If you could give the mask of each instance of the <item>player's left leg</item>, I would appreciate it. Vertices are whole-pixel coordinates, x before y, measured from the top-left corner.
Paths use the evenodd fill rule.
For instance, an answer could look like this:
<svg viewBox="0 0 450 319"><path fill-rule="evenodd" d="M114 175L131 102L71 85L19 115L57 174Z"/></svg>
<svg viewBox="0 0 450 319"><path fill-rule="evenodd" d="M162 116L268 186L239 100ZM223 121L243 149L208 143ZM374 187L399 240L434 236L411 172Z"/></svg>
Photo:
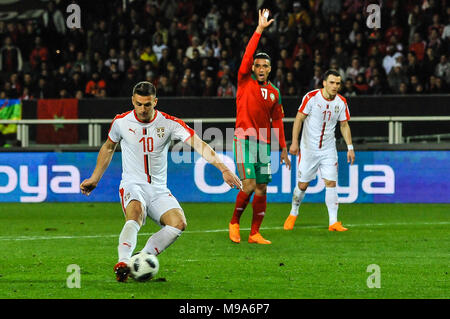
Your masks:
<svg viewBox="0 0 450 319"><path fill-rule="evenodd" d="M341 221L340 223L337 219L339 204L338 205L337 182L337 176L338 168L337 155L335 156L328 156L324 158L320 165L320 172L325 184L325 202L328 210L329 218L329 231L346 231L348 228L343 227Z"/></svg>
<svg viewBox="0 0 450 319"><path fill-rule="evenodd" d="M150 204L147 213L152 219L162 227L159 231L153 234L148 240L142 251L155 255L159 255L161 253L174 242L175 242L187 226L186 219L180 205L174 196L167 191L157 195L157 199Z"/></svg>
<svg viewBox="0 0 450 319"><path fill-rule="evenodd" d="M264 218L266 210L267 204L267 184L263 184L259 183L260 184L256 184L255 194L254 195L252 204L253 212L251 227L250 235L248 241L250 243L267 244L271 244L271 241L264 239L260 233L260 227Z"/></svg>

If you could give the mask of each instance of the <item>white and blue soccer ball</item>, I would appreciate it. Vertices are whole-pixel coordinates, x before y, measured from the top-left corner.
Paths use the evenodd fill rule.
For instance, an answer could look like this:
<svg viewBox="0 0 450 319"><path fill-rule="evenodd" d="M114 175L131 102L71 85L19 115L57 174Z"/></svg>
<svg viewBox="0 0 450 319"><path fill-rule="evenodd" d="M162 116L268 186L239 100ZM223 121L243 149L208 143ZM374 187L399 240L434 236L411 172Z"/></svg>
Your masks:
<svg viewBox="0 0 450 319"><path fill-rule="evenodd" d="M133 279L137 281L146 281L151 279L158 273L159 269L159 263L158 259L155 255L149 254L145 252L138 252L131 257L129 266L130 268L130 274Z"/></svg>

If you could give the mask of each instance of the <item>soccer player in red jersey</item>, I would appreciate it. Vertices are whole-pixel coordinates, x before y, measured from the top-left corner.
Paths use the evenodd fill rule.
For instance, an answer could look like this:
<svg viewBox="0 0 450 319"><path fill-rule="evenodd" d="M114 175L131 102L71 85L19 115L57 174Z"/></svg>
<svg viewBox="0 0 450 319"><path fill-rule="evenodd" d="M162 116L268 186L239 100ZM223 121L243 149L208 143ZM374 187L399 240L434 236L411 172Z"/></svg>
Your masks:
<svg viewBox="0 0 450 319"><path fill-rule="evenodd" d="M290 170L290 161L288 156L284 133L283 120L284 114L281 102L281 95L278 89L268 79L271 68L271 58L265 53L258 53L254 56L260 38L264 30L273 23L274 19L268 20L269 9L259 10L259 18L258 25L247 46L238 73L238 85L236 99L237 113L236 117L235 134L233 144L235 161L237 165L239 176L243 184L243 188L237 196L235 207L232 218L229 224L229 237L233 242L240 243L239 221L242 214L254 193L252 205L253 211L252 224L248 243L268 244L272 242L263 238L259 231L266 209L267 202L266 197L267 185L271 180L270 157L271 148L270 141L272 127L282 149L280 163L285 163Z"/></svg>

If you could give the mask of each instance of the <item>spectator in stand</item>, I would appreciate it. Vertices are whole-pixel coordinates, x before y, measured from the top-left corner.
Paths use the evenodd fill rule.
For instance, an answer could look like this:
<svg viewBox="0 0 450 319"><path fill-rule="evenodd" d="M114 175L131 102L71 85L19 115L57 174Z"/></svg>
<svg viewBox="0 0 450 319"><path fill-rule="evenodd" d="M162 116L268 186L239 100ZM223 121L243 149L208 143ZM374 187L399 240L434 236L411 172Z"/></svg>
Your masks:
<svg viewBox="0 0 450 319"><path fill-rule="evenodd" d="M80 72L76 72L74 73L73 73L69 81L68 89L70 94L73 96L76 96L78 91L84 92L86 86Z"/></svg>
<svg viewBox="0 0 450 319"><path fill-rule="evenodd" d="M85 96L88 97L96 97L100 95L100 89L105 89L106 92L106 83L100 76L99 72L95 71L92 75L91 79L87 82L85 90Z"/></svg>
<svg viewBox="0 0 450 319"><path fill-rule="evenodd" d="M175 95L175 91L173 87L169 81L168 77L164 74L160 76L157 89L158 95L159 96L173 96Z"/></svg>
<svg viewBox="0 0 450 319"><path fill-rule="evenodd" d="M23 63L22 56L20 48L13 45L11 37L7 36L4 40L4 45L0 49L0 71L5 73L18 72L22 71Z"/></svg>
<svg viewBox="0 0 450 319"><path fill-rule="evenodd" d="M351 78L354 83L358 74L363 73L365 72L365 68L362 66L361 65L360 58L357 56L353 56L351 61L351 65L347 68L345 75L345 78Z"/></svg>
<svg viewBox="0 0 450 319"><path fill-rule="evenodd" d="M223 76L220 80L219 85L217 91L217 96L220 97L235 97L236 95L236 87L233 85L228 77L229 76Z"/></svg>
<svg viewBox="0 0 450 319"><path fill-rule="evenodd" d="M397 94L403 95L407 95L408 93L408 86L406 82L401 82L398 86L397 92L399 93Z"/></svg>
<svg viewBox="0 0 450 319"><path fill-rule="evenodd" d="M195 92L191 85L191 83L189 79L188 79L185 75L179 83L176 89L176 96L195 96Z"/></svg>
<svg viewBox="0 0 450 319"><path fill-rule="evenodd" d="M321 67L317 66L314 66L314 73L312 78L310 81L308 91L309 91L317 89L322 88L322 81L323 83L322 75L323 73Z"/></svg>
<svg viewBox="0 0 450 319"><path fill-rule="evenodd" d="M422 62L422 68L424 77L428 78L429 77L433 74L434 74L436 66L439 62L436 54L432 47L426 49L426 53L424 58Z"/></svg>
<svg viewBox="0 0 450 319"><path fill-rule="evenodd" d="M401 64L395 64L394 66L387 76L388 82L391 89L394 93L395 94L400 94L399 90L401 82L402 83L407 83L408 79L404 70Z"/></svg>
<svg viewBox="0 0 450 319"><path fill-rule="evenodd" d="M417 61L415 53L413 51L409 51L407 55L406 74L407 76L418 75L422 76L422 70L421 66Z"/></svg>
<svg viewBox="0 0 450 319"><path fill-rule="evenodd" d="M418 60L418 61L422 61L424 57L425 53L425 50L427 46L427 42L423 41L421 36L419 32L415 32L413 36L413 41L410 45L409 47L409 51L414 51Z"/></svg>
<svg viewBox="0 0 450 319"><path fill-rule="evenodd" d="M354 83L354 87L355 87L358 93L358 95L364 95L368 94L369 88L369 86L366 81L363 73L359 73L356 78L356 82Z"/></svg>
<svg viewBox="0 0 450 319"><path fill-rule="evenodd" d="M163 50L168 48L166 44L163 42L163 38L162 34L158 33L157 33L154 40L152 49L156 55L158 63L160 61L163 55Z"/></svg>
<svg viewBox="0 0 450 319"><path fill-rule="evenodd" d="M347 78L344 83L344 86L341 93L343 96L348 97L357 96L357 91L354 86L353 80L351 78Z"/></svg>
<svg viewBox="0 0 450 319"><path fill-rule="evenodd" d="M447 85L450 85L450 63L447 58L447 55L443 54L442 56L441 54L440 60L435 69L435 74L437 78L438 77L444 79Z"/></svg>
<svg viewBox="0 0 450 319"><path fill-rule="evenodd" d="M42 43L42 38L38 36L37 38L36 36L35 41L34 40L35 45L30 55L30 62L32 70L37 70L41 62L45 62L48 61L49 57L49 53L47 47L43 46Z"/></svg>
<svg viewBox="0 0 450 319"><path fill-rule="evenodd" d="M36 99L46 99L52 98L56 97L51 87L45 78L41 77L37 82L37 86L32 94Z"/></svg>
<svg viewBox="0 0 450 319"><path fill-rule="evenodd" d="M213 96L217 96L217 89L212 76L207 76L203 92L202 96L209 96L209 97Z"/></svg>
<svg viewBox="0 0 450 319"><path fill-rule="evenodd" d="M192 59L193 57L193 53L194 49L197 49L201 57L205 56L206 54L205 50L204 49L201 45L200 39L198 36L194 36L192 39L192 44L186 49L185 54L189 59Z"/></svg>

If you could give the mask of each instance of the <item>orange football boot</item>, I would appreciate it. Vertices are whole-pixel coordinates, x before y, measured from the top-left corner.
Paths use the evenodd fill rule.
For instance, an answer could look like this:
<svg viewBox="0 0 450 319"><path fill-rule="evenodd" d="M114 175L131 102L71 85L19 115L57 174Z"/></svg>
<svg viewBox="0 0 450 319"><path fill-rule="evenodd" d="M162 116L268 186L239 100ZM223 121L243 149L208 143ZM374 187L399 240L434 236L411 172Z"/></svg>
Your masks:
<svg viewBox="0 0 450 319"><path fill-rule="evenodd" d="M236 243L240 243L241 240L240 235L240 227L238 223L232 224L230 222L229 227L229 236L230 240Z"/></svg>
<svg viewBox="0 0 450 319"><path fill-rule="evenodd" d="M264 239L260 233L257 233L253 235L250 235L248 241L249 243L266 244L271 244L271 241Z"/></svg>
<svg viewBox="0 0 450 319"><path fill-rule="evenodd" d="M285 222L283 227L284 227L285 230L292 230L294 227L295 222L297 218L298 217L291 214L289 214L289 215Z"/></svg>
<svg viewBox="0 0 450 319"><path fill-rule="evenodd" d="M335 223L329 226L329 231L347 231L348 229L344 227L343 227L341 222L335 222Z"/></svg>
<svg viewBox="0 0 450 319"><path fill-rule="evenodd" d="M120 282L126 282L128 278L130 273L130 269L126 263L124 262L118 262L114 267L114 272L116 276L116 280Z"/></svg>

